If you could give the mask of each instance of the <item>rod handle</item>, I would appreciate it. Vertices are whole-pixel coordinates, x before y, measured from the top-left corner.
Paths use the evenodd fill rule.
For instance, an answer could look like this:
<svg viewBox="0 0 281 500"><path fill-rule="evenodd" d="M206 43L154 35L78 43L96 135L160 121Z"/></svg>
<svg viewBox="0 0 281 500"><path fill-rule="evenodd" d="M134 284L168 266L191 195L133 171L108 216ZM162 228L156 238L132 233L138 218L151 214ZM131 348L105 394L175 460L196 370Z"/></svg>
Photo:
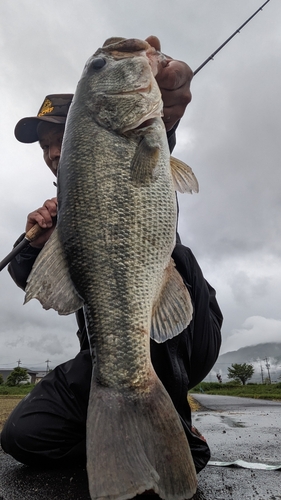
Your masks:
<svg viewBox="0 0 281 500"><path fill-rule="evenodd" d="M32 242L42 234L46 229L47 228L42 228L37 222L25 235L25 239L26 239L30 242Z"/></svg>

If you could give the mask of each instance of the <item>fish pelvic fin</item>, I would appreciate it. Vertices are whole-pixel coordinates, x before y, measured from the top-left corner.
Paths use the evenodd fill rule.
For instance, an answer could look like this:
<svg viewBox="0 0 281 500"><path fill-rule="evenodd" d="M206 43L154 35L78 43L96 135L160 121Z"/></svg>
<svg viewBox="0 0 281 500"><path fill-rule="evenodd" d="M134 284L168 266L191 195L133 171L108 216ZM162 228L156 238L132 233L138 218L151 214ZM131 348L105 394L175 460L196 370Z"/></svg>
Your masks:
<svg viewBox="0 0 281 500"><path fill-rule="evenodd" d="M197 488L197 479L193 461L188 442L178 415L168 394L154 372L153 382L146 388L140 392L136 390L102 387L93 378L91 387L87 421L87 467L90 495L92 500L126 500L148 491L153 491L165 500L182 500L192 498Z"/></svg>
<svg viewBox="0 0 281 500"><path fill-rule="evenodd" d="M183 193L190 193L190 194L199 192L199 185L196 177L191 168L186 164L180 160L175 158L171 156L170 161L172 175L176 191Z"/></svg>
<svg viewBox="0 0 281 500"><path fill-rule="evenodd" d="M38 299L45 310L52 308L57 311L60 315L67 315L73 313L83 306L83 301L76 291L70 277L67 264L61 244L58 237L57 229L55 229L47 242L41 251L36 260L27 281L25 300L24 303L26 303L33 298Z"/></svg>
<svg viewBox="0 0 281 500"><path fill-rule="evenodd" d="M176 336L186 328L192 319L193 308L191 298L187 288L184 283L182 277L176 269L172 257L165 271L164 282L161 291L153 308L150 337L157 342L161 343Z"/></svg>

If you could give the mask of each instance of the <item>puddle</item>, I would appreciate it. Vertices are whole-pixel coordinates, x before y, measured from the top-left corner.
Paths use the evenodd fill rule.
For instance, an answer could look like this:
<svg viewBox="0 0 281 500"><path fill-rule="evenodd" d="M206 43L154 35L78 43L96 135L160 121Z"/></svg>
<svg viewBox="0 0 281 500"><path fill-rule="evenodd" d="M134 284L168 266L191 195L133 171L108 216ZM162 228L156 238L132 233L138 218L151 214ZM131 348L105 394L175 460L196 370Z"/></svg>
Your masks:
<svg viewBox="0 0 281 500"><path fill-rule="evenodd" d="M246 427L245 423L237 421L227 416L225 416L221 415L220 417L222 421L228 425L229 427L238 428L242 428Z"/></svg>

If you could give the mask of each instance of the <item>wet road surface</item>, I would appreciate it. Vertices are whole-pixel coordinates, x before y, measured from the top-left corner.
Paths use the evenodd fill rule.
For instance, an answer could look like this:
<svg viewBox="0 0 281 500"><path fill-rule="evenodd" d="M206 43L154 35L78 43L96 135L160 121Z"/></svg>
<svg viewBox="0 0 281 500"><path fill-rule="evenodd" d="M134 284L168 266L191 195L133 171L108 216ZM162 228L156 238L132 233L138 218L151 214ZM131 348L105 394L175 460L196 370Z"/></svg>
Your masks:
<svg viewBox="0 0 281 500"><path fill-rule="evenodd" d="M281 402L275 402L201 394L195 396L203 408L193 415L193 424L205 435L212 452L211 461L231 462L239 459L253 463L257 462L275 465L281 465L281 441L280 437L281 417ZM86 473L84 469L79 470L39 471L23 466L0 451L0 500L90 500L88 492ZM272 471L249 469L234 467L207 466L198 476L198 490L193 500L281 500L281 471Z"/></svg>
<svg viewBox="0 0 281 500"><path fill-rule="evenodd" d="M239 398L227 396L211 396L203 394L194 396L205 409L193 414L193 423L206 438L212 452L211 461L233 462L240 459L252 463L262 463L281 466L281 402L276 402L244 398ZM199 475L199 499L218 500L230 499L235 500L270 500L281 499L281 471L272 471L249 469L243 469L234 467L207 466Z"/></svg>

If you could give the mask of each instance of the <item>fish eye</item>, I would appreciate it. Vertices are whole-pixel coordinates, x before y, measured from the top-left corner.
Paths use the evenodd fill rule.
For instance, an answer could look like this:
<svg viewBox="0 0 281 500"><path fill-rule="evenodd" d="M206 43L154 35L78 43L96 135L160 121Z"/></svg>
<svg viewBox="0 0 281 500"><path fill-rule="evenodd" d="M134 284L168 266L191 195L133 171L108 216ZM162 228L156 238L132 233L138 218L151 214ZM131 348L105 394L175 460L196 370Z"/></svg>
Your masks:
<svg viewBox="0 0 281 500"><path fill-rule="evenodd" d="M92 67L93 69L98 70L105 66L106 62L106 60L104 58L100 57L98 58L96 58L92 63Z"/></svg>

